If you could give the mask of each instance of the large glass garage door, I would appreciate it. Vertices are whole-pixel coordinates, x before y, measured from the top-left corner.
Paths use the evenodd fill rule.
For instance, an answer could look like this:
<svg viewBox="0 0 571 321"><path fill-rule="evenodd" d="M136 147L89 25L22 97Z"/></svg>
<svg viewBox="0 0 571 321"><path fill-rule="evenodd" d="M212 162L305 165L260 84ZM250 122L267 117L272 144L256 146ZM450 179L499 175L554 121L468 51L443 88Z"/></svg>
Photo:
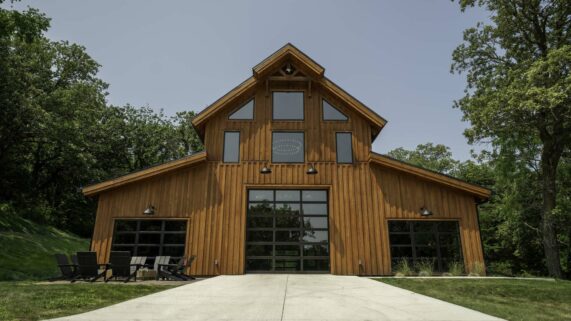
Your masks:
<svg viewBox="0 0 571 321"><path fill-rule="evenodd" d="M246 249L246 272L282 272L287 273L308 272L312 273L329 272L328 208L327 199L327 191L321 190L248 190Z"/></svg>

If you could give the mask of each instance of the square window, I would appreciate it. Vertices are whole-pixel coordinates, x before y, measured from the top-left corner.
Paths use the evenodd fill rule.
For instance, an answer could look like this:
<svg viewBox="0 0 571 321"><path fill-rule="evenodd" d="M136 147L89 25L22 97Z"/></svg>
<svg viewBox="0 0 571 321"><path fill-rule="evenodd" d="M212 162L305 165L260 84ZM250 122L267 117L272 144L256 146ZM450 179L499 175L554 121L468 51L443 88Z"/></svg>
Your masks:
<svg viewBox="0 0 571 321"><path fill-rule="evenodd" d="M303 92L273 92L273 120L304 120L304 96Z"/></svg>
<svg viewBox="0 0 571 321"><path fill-rule="evenodd" d="M304 163L304 132L273 132L272 137L272 162L277 163Z"/></svg>

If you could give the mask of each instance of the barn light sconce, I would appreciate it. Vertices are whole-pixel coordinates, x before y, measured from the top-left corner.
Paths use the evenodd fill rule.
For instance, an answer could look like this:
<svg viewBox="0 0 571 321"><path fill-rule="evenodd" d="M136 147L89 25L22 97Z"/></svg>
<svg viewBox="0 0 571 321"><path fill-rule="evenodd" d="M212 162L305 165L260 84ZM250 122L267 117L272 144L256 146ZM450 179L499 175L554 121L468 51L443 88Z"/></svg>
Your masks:
<svg viewBox="0 0 571 321"><path fill-rule="evenodd" d="M420 215L424 217L430 216L433 215L432 211L431 211L425 207L421 207L420 211Z"/></svg>
<svg viewBox="0 0 571 321"><path fill-rule="evenodd" d="M309 175L314 175L318 173L317 169L312 165L314 164L310 164L310 166L306 173Z"/></svg>
<svg viewBox="0 0 571 321"><path fill-rule="evenodd" d="M272 172L271 168L267 167L267 166L265 163L263 167L260 171L261 174L268 174L272 173Z"/></svg>
<svg viewBox="0 0 571 321"><path fill-rule="evenodd" d="M285 66L285 70L284 70L287 75L291 75L292 74L294 70L293 71L293 66L289 63Z"/></svg>
<svg viewBox="0 0 571 321"><path fill-rule="evenodd" d="M143 214L146 215L154 215L155 213L155 207L153 205L149 205L144 211Z"/></svg>

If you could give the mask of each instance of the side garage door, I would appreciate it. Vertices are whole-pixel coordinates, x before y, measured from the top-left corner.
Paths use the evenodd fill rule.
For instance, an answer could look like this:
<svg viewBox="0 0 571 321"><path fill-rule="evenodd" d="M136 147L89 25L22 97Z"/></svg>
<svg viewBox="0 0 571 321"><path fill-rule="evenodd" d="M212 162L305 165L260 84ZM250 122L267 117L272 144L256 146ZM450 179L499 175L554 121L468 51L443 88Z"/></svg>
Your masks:
<svg viewBox="0 0 571 321"><path fill-rule="evenodd" d="M248 190L246 246L246 272L320 273L329 273L329 248L327 191L323 190Z"/></svg>

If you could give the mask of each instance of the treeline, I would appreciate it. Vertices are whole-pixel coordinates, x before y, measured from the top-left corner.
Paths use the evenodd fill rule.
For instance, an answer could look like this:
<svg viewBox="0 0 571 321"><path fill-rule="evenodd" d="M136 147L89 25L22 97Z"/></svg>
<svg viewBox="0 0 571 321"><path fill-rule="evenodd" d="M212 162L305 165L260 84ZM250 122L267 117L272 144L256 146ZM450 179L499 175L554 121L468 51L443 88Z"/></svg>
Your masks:
<svg viewBox="0 0 571 321"><path fill-rule="evenodd" d="M505 150L493 152L483 152L474 156L472 160L461 162L453 158L449 148L443 145L429 143L418 145L414 151L398 148L388 152L389 156L412 164L443 173L489 188L493 191L491 199L486 203L479 205L480 225L486 263L489 273L504 275L548 275L542 241L541 224L542 196L540 182L541 176L537 159L521 160L522 154L514 150ZM561 253L561 266L568 276L571 270L571 154L565 153L558 168L557 192L558 203L555 215L557 230L557 240Z"/></svg>
<svg viewBox="0 0 571 321"><path fill-rule="evenodd" d="M194 112L182 112L168 118L161 112L156 114L151 107L111 106L106 102L107 84L97 77L99 66L86 52L84 47L66 42L53 42L43 34L49 27L50 19L36 10L17 11L0 8L0 201L2 210L12 211L31 219L71 231L86 237L90 236L93 224L95 203L81 195L80 188L86 185L187 155L203 148L191 124Z"/></svg>

